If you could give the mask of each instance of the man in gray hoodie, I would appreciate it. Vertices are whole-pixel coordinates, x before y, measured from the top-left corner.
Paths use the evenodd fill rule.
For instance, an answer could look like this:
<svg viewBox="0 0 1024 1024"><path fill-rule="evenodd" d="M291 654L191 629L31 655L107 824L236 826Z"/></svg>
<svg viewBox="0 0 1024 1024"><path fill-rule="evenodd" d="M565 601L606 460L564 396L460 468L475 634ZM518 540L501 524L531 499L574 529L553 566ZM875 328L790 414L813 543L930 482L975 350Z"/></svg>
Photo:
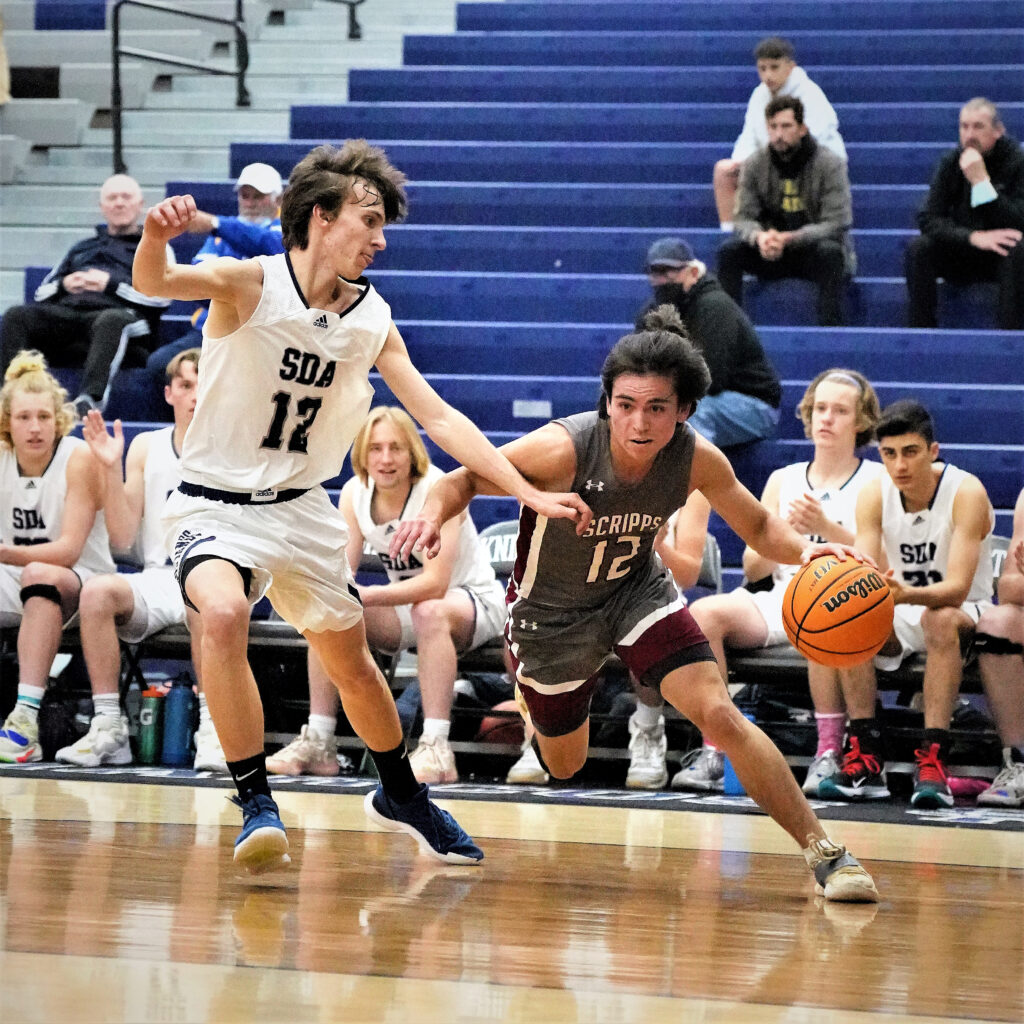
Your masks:
<svg viewBox="0 0 1024 1024"><path fill-rule="evenodd" d="M741 174L733 236L718 251L718 277L724 289L741 305L743 272L770 280L796 276L816 282L819 292L817 311L819 325L836 326L843 324L841 303L844 280L855 271L855 259L849 232L852 224L852 199L845 161L818 143L808 132L800 99L789 96L777 96L764 110L770 142L745 161Z"/></svg>

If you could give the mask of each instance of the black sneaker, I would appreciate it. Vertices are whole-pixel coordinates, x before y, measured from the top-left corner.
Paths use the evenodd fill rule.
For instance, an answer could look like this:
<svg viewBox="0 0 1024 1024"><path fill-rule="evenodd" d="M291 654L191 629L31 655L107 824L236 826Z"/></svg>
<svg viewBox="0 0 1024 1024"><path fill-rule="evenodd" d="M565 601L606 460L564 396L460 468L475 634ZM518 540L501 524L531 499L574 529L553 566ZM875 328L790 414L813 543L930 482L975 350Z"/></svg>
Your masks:
<svg viewBox="0 0 1024 1024"><path fill-rule="evenodd" d="M883 766L876 755L861 751L858 738L850 736L850 749L845 753L842 766L838 772L820 783L818 789L819 797L825 799L842 799L853 800L886 799L890 797Z"/></svg>
<svg viewBox="0 0 1024 1024"><path fill-rule="evenodd" d="M408 804L399 804L387 798L381 786L367 794L364 803L364 811L372 821L388 831L405 832L415 839L423 852L443 862L457 864L478 864L485 855L450 814L429 801L427 785L421 785L418 794Z"/></svg>

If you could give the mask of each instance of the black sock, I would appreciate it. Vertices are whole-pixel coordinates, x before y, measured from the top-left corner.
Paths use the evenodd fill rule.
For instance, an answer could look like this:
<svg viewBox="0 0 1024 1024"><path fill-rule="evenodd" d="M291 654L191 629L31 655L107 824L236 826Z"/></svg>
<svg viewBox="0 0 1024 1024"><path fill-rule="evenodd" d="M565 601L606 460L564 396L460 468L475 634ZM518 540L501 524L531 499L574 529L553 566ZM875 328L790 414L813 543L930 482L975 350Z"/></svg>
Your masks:
<svg viewBox="0 0 1024 1024"><path fill-rule="evenodd" d="M933 744L938 744L940 748L939 753L939 759L944 762L948 759L948 754L950 742L948 729L932 729L926 728L924 732L924 749L929 751Z"/></svg>
<svg viewBox="0 0 1024 1024"><path fill-rule="evenodd" d="M1010 745L1010 753L1011 761L1015 763L1024 763L1024 745L1016 746Z"/></svg>
<svg viewBox="0 0 1024 1024"><path fill-rule="evenodd" d="M367 749L376 767L381 786L389 799L398 804L407 804L419 793L420 785L412 771L404 738L398 746L389 751L380 752Z"/></svg>
<svg viewBox="0 0 1024 1024"><path fill-rule="evenodd" d="M850 736L856 736L862 752L872 754L880 761L884 763L885 759L885 745L883 732L877 717L862 719L850 719L848 730Z"/></svg>
<svg viewBox="0 0 1024 1024"><path fill-rule="evenodd" d="M261 753L239 761L227 762L227 766L231 774L240 798L245 802L253 795L262 795L271 796L267 774L265 753Z"/></svg>

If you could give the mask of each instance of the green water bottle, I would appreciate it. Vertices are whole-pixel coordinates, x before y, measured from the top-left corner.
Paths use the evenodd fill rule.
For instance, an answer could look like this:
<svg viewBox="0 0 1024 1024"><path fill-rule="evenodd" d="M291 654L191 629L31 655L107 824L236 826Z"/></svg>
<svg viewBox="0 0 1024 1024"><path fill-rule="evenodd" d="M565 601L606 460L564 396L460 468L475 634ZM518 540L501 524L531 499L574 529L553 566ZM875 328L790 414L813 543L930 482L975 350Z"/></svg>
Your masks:
<svg viewBox="0 0 1024 1024"><path fill-rule="evenodd" d="M142 693L139 724L138 750L140 764L160 764L163 719L164 693L158 689L150 688Z"/></svg>

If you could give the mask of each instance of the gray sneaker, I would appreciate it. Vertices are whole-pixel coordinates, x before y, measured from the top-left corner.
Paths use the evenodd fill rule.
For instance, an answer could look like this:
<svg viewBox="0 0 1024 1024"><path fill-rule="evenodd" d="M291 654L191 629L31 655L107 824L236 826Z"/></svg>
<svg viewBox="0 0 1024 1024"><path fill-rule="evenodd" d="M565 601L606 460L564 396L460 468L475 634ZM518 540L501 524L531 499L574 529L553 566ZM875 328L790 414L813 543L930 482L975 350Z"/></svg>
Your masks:
<svg viewBox="0 0 1024 1024"><path fill-rule="evenodd" d="M838 752L834 750L828 750L814 758L808 769L802 788L805 795L819 797L819 787L821 783L839 772Z"/></svg>
<svg viewBox="0 0 1024 1024"><path fill-rule="evenodd" d="M1012 747L1003 748L1004 766L988 788L977 796L978 806L1013 807L1018 808L1024 805L1024 762L1014 760Z"/></svg>
<svg viewBox="0 0 1024 1024"><path fill-rule="evenodd" d="M703 746L688 753L681 763L680 771L672 778L671 787L675 789L723 792L724 756L720 751Z"/></svg>

